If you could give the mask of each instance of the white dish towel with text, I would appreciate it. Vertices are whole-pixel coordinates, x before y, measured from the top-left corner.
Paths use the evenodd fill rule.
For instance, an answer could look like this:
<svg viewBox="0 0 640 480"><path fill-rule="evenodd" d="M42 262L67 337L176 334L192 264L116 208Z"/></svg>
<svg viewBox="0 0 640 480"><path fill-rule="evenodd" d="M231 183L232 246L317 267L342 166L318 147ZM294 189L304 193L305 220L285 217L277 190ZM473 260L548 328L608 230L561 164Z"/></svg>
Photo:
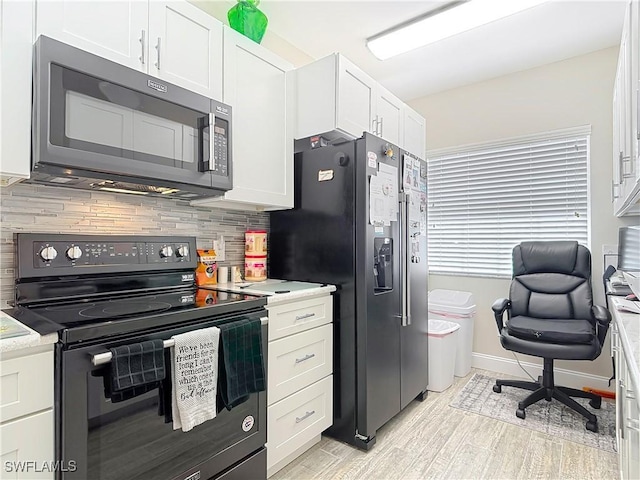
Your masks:
<svg viewBox="0 0 640 480"><path fill-rule="evenodd" d="M185 432L190 431L193 427L216 417L216 402L220 329L216 327L211 327L173 336L176 345L172 349L172 406L173 426L174 430L181 428Z"/></svg>

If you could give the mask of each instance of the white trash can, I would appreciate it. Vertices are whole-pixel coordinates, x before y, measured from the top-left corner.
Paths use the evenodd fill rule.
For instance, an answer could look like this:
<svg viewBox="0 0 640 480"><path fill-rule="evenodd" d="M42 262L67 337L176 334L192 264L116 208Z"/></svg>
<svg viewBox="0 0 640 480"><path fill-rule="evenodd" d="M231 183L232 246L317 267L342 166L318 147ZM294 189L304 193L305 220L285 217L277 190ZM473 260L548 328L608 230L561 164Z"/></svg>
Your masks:
<svg viewBox="0 0 640 480"><path fill-rule="evenodd" d="M427 389L436 392L442 392L451 386L454 378L455 356L460 326L452 322L441 320L435 320L429 319L428 324L428 376L429 374Z"/></svg>
<svg viewBox="0 0 640 480"><path fill-rule="evenodd" d="M469 292L440 289L435 289L429 292L428 301L428 319L435 319L444 320L457 323L460 327L460 331L458 337L458 345L455 366L455 376L460 377L464 377L470 372L472 360L473 340L473 329L476 310L473 294Z"/></svg>

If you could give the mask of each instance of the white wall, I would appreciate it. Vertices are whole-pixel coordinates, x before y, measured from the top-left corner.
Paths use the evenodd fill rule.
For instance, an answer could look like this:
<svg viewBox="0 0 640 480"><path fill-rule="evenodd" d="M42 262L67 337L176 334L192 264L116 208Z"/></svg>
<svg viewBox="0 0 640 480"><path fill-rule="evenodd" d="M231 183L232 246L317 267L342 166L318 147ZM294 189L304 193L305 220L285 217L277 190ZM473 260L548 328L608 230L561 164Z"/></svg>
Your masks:
<svg viewBox="0 0 640 480"><path fill-rule="evenodd" d="M632 219L621 221L612 215L611 192L612 168L612 95L618 48L609 48L582 56L413 100L408 103L427 119L427 150L506 138L589 124L592 128L590 150L590 211L591 223L590 244L593 260L593 284L596 303L604 304L602 281L603 265L602 244L617 244L617 228L624 223L631 223ZM474 352L512 359L512 355L501 347L495 322L490 307L494 300L508 295L509 280L445 276L431 274L429 287L469 291L474 293L478 309L474 337ZM558 367L605 377L611 376L611 360L608 345L596 362L557 362ZM520 355L526 360L540 364L540 360Z"/></svg>

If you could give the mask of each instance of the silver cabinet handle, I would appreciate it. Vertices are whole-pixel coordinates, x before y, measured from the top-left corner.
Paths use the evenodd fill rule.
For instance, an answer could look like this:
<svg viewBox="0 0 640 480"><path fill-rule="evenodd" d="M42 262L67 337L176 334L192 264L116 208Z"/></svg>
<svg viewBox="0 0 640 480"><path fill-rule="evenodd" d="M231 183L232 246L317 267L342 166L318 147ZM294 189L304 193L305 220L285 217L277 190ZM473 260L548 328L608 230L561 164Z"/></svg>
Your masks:
<svg viewBox="0 0 640 480"><path fill-rule="evenodd" d="M161 67L161 37L158 37L157 42L155 48L157 52L157 60L155 64L156 67L159 71Z"/></svg>
<svg viewBox="0 0 640 480"><path fill-rule="evenodd" d="M313 409L312 411L308 411L301 417L296 417L296 423L300 423L314 414L315 414L315 411Z"/></svg>
<svg viewBox="0 0 640 480"><path fill-rule="evenodd" d="M297 358L295 361L296 364L301 363L314 357L315 357L315 354L308 354L301 358Z"/></svg>
<svg viewBox="0 0 640 480"><path fill-rule="evenodd" d="M142 65L144 65L146 60L145 61L146 41L146 32L147 31L143 30L141 32L141 36L139 40L141 44L141 55L139 58L141 62Z"/></svg>
<svg viewBox="0 0 640 480"><path fill-rule="evenodd" d="M378 134L377 130L378 126L378 116L376 115L375 119L372 120L372 133L376 135Z"/></svg>
<svg viewBox="0 0 640 480"><path fill-rule="evenodd" d="M380 117L379 124L380 128L379 135L381 138L383 135L383 117Z"/></svg>
<svg viewBox="0 0 640 480"><path fill-rule="evenodd" d="M295 320L296 322L302 320L316 316L315 315L315 313L308 313L306 314L300 315L295 317Z"/></svg>

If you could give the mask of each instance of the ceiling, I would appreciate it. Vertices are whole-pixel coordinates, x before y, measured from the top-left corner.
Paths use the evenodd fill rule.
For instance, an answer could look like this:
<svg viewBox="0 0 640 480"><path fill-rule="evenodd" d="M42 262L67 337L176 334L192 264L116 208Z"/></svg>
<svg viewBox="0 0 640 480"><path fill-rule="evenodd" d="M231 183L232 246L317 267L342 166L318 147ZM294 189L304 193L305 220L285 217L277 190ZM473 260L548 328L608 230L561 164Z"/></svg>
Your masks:
<svg viewBox="0 0 640 480"><path fill-rule="evenodd" d="M404 101L430 94L577 56L619 44L626 2L622 0L550 0L546 3L492 23L384 61L377 60L366 47L367 38L447 3L449 1L329 0L263 0L259 6L269 19L268 29L314 58L320 58L334 52L340 52Z"/></svg>

